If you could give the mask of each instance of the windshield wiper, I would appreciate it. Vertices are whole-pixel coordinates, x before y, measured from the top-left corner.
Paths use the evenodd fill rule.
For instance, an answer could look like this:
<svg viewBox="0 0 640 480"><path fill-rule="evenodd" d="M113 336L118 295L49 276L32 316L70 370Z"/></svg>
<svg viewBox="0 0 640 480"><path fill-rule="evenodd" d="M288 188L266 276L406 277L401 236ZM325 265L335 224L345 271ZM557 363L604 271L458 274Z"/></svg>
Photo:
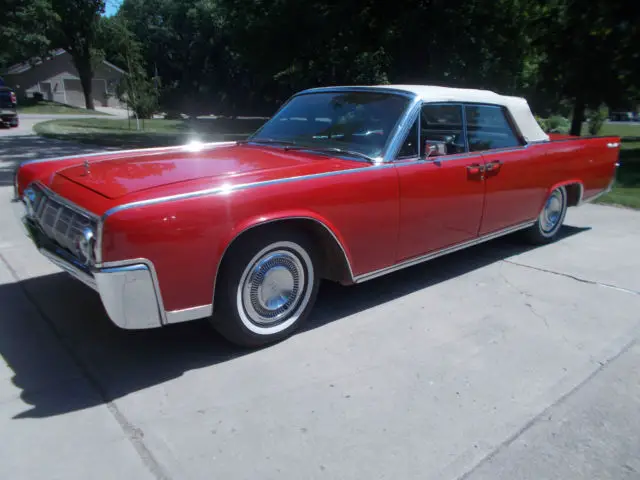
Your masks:
<svg viewBox="0 0 640 480"><path fill-rule="evenodd" d="M373 158L363 153L356 151L334 147L310 146L293 146L291 147L285 147L285 150L306 150L315 151L336 153L345 155L349 155L358 157L363 158L373 163L375 162Z"/></svg>
<svg viewBox="0 0 640 480"><path fill-rule="evenodd" d="M256 143L277 144L291 146L295 146L297 142L286 140L282 140L267 138L263 139L250 139L238 140L237 144Z"/></svg>

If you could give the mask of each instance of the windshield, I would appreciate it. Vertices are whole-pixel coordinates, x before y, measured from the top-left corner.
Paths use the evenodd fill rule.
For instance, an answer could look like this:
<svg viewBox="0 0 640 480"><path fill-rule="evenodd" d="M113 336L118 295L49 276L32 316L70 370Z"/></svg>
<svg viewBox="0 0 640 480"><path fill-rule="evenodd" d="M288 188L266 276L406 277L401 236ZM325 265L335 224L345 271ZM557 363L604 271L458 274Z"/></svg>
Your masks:
<svg viewBox="0 0 640 480"><path fill-rule="evenodd" d="M291 100L255 134L248 141L280 142L298 147L321 148L330 148L359 153L369 157L379 157L390 135L410 101L408 98L395 94L371 92L325 92L298 95Z"/></svg>

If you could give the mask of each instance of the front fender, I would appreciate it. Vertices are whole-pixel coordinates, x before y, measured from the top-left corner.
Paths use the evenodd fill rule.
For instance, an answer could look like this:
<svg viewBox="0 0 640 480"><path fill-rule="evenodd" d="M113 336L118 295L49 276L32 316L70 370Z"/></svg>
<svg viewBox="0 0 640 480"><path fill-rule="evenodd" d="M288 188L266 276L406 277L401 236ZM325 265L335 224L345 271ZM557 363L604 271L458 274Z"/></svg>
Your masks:
<svg viewBox="0 0 640 480"><path fill-rule="evenodd" d="M218 257L220 263L225 253L233 242L236 239L242 234L254 228L276 222L291 220L311 220L323 227L329 232L343 251L351 272L352 258L348 245L340 231L326 218L316 212L305 209L291 209L271 212L267 214L255 215L237 222L221 240L218 247Z"/></svg>

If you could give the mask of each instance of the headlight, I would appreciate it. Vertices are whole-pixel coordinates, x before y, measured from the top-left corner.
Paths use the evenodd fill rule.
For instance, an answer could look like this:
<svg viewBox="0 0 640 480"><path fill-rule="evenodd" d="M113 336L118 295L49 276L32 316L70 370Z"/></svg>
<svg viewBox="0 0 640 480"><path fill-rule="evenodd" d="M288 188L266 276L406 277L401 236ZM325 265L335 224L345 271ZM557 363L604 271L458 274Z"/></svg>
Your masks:
<svg viewBox="0 0 640 480"><path fill-rule="evenodd" d="M81 233L78 237L76 241L77 250L81 261L86 265L90 264L94 258L95 234L93 230L89 227L85 227Z"/></svg>
<svg viewBox="0 0 640 480"><path fill-rule="evenodd" d="M34 206L36 199L36 193L32 188L28 187L24 191L22 199L25 206L27 215L31 218L34 214Z"/></svg>

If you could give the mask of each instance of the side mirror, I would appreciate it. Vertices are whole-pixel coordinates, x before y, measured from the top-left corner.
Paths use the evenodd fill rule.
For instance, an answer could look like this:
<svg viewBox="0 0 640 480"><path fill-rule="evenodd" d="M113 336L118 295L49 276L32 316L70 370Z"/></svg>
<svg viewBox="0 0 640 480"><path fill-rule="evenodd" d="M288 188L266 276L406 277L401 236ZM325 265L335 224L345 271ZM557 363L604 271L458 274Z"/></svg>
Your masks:
<svg viewBox="0 0 640 480"><path fill-rule="evenodd" d="M446 144L439 142L433 143L426 141L424 145L425 159L427 159L433 156L439 156L446 155Z"/></svg>
<svg viewBox="0 0 640 480"><path fill-rule="evenodd" d="M427 159L432 155L437 152L437 146L426 141L424 145L425 157L425 159Z"/></svg>

